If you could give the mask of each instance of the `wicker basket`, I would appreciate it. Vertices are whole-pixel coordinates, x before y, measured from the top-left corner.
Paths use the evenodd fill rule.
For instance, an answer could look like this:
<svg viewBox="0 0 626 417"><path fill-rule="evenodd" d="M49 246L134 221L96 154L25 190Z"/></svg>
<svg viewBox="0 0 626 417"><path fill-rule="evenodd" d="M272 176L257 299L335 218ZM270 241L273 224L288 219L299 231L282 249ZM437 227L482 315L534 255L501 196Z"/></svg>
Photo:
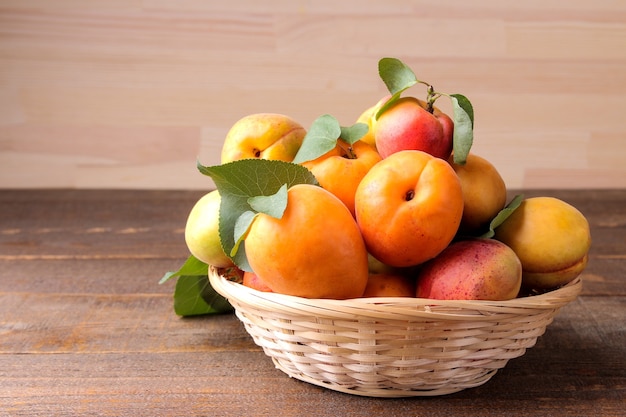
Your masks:
<svg viewBox="0 0 626 417"><path fill-rule="evenodd" d="M444 301L415 298L366 298L347 300L309 299L257 291L221 277L214 268L209 270L209 281L216 291L228 299L253 340L271 357L276 367L291 377L340 392L373 397L403 397L444 395L484 384L511 359L523 355L543 333L561 307L575 299L583 286L580 276L562 288L544 294L501 302L479 301Z"/></svg>

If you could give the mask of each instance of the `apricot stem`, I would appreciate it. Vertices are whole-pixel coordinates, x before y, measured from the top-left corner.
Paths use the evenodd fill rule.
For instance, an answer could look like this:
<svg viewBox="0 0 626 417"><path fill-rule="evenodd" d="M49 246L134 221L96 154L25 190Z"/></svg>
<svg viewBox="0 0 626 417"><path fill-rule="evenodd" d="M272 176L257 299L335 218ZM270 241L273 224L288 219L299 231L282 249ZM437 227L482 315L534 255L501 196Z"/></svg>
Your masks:
<svg viewBox="0 0 626 417"><path fill-rule="evenodd" d="M439 96L439 95L435 93L433 86L429 84L428 86L427 93L427 106L426 110L430 113L434 113L434 103Z"/></svg>
<svg viewBox="0 0 626 417"><path fill-rule="evenodd" d="M345 153L346 154L345 157L347 157L349 159L357 159L357 157L352 146L349 146L345 147L340 143L339 145Z"/></svg>

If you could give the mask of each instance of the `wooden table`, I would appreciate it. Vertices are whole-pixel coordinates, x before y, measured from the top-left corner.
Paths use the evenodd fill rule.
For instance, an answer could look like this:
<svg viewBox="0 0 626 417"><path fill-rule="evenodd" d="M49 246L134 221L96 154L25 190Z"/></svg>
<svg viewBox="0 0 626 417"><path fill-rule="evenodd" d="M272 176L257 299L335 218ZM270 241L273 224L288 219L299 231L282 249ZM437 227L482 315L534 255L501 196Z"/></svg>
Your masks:
<svg viewBox="0 0 626 417"><path fill-rule="evenodd" d="M562 310L535 346L520 358L514 359L483 386L441 397L400 399L365 398L332 391L292 379L273 367L271 360L255 345L233 314L182 319L175 315L172 306L173 282L157 285L164 272L176 269L188 255L182 234L187 213L201 191L4 190L0 194L0 416L169 416L444 416L626 416L626 190L582 191L528 191L526 195L555 195L577 206L588 218L592 226L593 246L581 296Z"/></svg>

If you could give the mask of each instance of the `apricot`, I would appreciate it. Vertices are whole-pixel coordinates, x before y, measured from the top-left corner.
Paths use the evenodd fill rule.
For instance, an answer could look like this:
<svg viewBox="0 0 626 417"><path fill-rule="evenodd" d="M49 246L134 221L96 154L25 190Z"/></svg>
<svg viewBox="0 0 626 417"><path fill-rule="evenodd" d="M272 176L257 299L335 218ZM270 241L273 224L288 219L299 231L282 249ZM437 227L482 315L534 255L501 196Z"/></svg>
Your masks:
<svg viewBox="0 0 626 417"><path fill-rule="evenodd" d="M587 264L591 240L590 228L586 218L579 210L562 200L552 197L542 196L525 199L520 205L495 231L495 238L503 242L512 248L521 260L523 272L523 285L530 288L541 289L552 289L568 283L582 272Z"/></svg>
<svg viewBox="0 0 626 417"><path fill-rule="evenodd" d="M377 259L372 255L368 252L368 267L370 274L383 273L395 273L403 269L401 268L394 267L385 264Z"/></svg>
<svg viewBox="0 0 626 417"><path fill-rule="evenodd" d="M363 297L415 297L415 288L414 281L407 276L396 273L374 273L369 275L367 285L363 294Z"/></svg>
<svg viewBox="0 0 626 417"><path fill-rule="evenodd" d="M374 134L374 126L376 122L376 114L379 110L389 99L392 95L387 95L379 100L376 104L368 108L360 114L355 123L365 123L368 127L368 131L360 140L376 148L376 144Z"/></svg>
<svg viewBox="0 0 626 417"><path fill-rule="evenodd" d="M268 287L266 283L261 280L254 272L248 271L244 271L242 281L243 285L256 290L264 292L273 292L271 288Z"/></svg>
<svg viewBox="0 0 626 417"><path fill-rule="evenodd" d="M402 97L380 115L372 127L377 149L380 155L385 158L394 153L403 150L420 150L442 159L447 160L453 150L453 138L454 124L451 118L437 108L433 108L432 114L428 109L426 102L413 97Z"/></svg>
<svg viewBox="0 0 626 417"><path fill-rule="evenodd" d="M355 197L355 207L356 219L369 252L382 263L396 267L405 267L417 265L434 257L450 243L457 232L463 212L463 197L459 178L447 162L422 151L406 150L394 153L373 166L358 186Z"/></svg>
<svg viewBox="0 0 626 417"><path fill-rule="evenodd" d="M306 134L304 127L290 117L282 114L268 113L257 113L245 116L234 123L228 132L222 145L221 160L222 164L242 159L259 158L292 162L300 147Z"/></svg>
<svg viewBox="0 0 626 417"><path fill-rule="evenodd" d="M234 265L231 259L225 254L221 244L219 233L219 212L221 201L221 196L217 190L213 190L200 198L191 209L186 222L184 235L186 244L191 254L203 262L213 266L222 268L229 267Z"/></svg>
<svg viewBox="0 0 626 417"><path fill-rule="evenodd" d="M417 277L416 290L416 297L449 300L490 300L497 301L516 298L521 288L522 276L522 270L521 263L513 250L506 245L496 240L475 238L467 240L456 241L450 245L437 256L423 265Z"/></svg>
<svg viewBox="0 0 626 417"><path fill-rule="evenodd" d="M505 182L493 164L483 157L470 153L467 157L464 165L454 163L452 155L448 160L460 179L464 201L464 209L459 229L461 233L474 234L486 231L491 221L506 205L507 193Z"/></svg>
<svg viewBox="0 0 626 417"><path fill-rule="evenodd" d="M354 203L356 190L361 180L369 170L373 166L382 159L374 147L364 142L358 141L351 146L342 140L338 140L337 144L333 150L312 161L304 162L302 165L308 168L313 174L321 186L337 196L348 208L354 217L355 210Z"/></svg>
<svg viewBox="0 0 626 417"><path fill-rule="evenodd" d="M261 213L253 221L245 238L245 250L250 267L269 288L278 293L310 298L320 298L343 299L359 297L363 294L368 278L368 256L364 241L354 218L345 205L334 195L321 187L307 184L297 184L288 189L287 206L283 215L280 219Z"/></svg>

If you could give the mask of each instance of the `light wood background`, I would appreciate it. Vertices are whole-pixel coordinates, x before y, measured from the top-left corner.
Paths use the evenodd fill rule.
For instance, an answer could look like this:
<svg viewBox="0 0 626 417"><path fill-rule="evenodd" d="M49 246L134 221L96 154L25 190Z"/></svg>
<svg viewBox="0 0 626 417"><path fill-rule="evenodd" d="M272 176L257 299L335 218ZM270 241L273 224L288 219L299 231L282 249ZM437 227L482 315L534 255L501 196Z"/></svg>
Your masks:
<svg viewBox="0 0 626 417"><path fill-rule="evenodd" d="M273 1L149 0L0 0L0 189L17 187L199 189L212 187L210 180L195 169L196 158L207 164L218 164L221 143L229 127L243 115L258 112L287 113L308 128L320 114L331 113L344 125L352 124L362 111L387 92L377 73L377 61L384 56L398 57L412 67L419 79L431 82L439 91L464 94L472 101L476 114L474 151L494 162L510 188L626 188L626 0L446 1L277 0ZM421 97L426 93L417 86L406 93ZM437 104L446 111L449 104L442 99Z"/></svg>

